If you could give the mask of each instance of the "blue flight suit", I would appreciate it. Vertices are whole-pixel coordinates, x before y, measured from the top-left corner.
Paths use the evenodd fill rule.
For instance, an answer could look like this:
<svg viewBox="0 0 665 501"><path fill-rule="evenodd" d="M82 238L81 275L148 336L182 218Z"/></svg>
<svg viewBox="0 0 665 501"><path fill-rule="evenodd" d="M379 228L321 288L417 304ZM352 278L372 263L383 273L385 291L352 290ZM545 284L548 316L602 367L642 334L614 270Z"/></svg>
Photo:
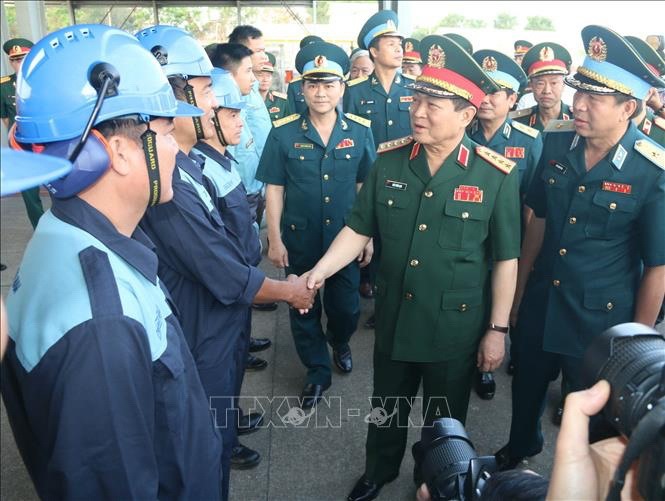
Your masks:
<svg viewBox="0 0 665 501"><path fill-rule="evenodd" d="M43 216L27 248L7 301L11 340L2 368L2 394L16 441L40 499L219 499L221 491L221 467L222 445L195 367L167 291L157 276L158 260L147 237L138 227L131 239L121 235L106 217L77 197L65 200L54 199L52 209Z"/></svg>
<svg viewBox="0 0 665 501"><path fill-rule="evenodd" d="M516 371L513 380L513 409L509 450L511 456L530 456L542 450L543 440L539 421L543 411L548 383L561 366L573 392L584 387L580 372L584 351L594 338L612 325L633 321L638 290L644 266L653 267L665 264L665 151L646 138L631 122L625 134L606 156L587 172L584 157L584 139L576 135L569 122L566 132L551 132L546 135L543 153L526 201L537 217L546 219L544 240L527 285L518 318L518 327L522 333L513 351L516 361Z"/></svg>
<svg viewBox="0 0 665 501"><path fill-rule="evenodd" d="M295 114L275 122L275 126L268 139L257 174L258 178L266 183L284 187L285 197L281 225L283 240L289 255L289 273L301 274L311 269L323 255L344 225L345 219L355 199L357 183L362 183L376 157L376 150L369 125L364 119L346 114L342 117L339 113L327 145L324 144L315 128L311 125L308 114L302 117ZM296 347L301 360L308 370L307 383L325 385L329 384L331 379L330 359L326 341L338 350L346 347L351 336L356 329L360 310L358 293L359 277L359 264L355 260L327 280L322 302L328 321L326 335L321 324L322 305L318 293L313 306L306 315L300 315L296 310L290 310L291 327Z"/></svg>
<svg viewBox="0 0 665 501"><path fill-rule="evenodd" d="M236 440L237 422L233 404L236 388L237 360L239 341L249 314L249 306L265 279L264 273L247 262L244 252L227 229L204 186L200 158L195 154L185 155L182 151L177 154L173 182L174 197L171 201L148 209L140 224L155 244L160 261L159 274L170 291L179 311L184 333L195 360L201 380L221 431L224 445L223 462L224 479L223 498L228 499L228 477L232 448Z"/></svg>
<svg viewBox="0 0 665 501"><path fill-rule="evenodd" d="M287 88L287 116L291 114L298 114L303 115L307 110L307 105L304 98L302 90L302 77L297 77L290 82Z"/></svg>

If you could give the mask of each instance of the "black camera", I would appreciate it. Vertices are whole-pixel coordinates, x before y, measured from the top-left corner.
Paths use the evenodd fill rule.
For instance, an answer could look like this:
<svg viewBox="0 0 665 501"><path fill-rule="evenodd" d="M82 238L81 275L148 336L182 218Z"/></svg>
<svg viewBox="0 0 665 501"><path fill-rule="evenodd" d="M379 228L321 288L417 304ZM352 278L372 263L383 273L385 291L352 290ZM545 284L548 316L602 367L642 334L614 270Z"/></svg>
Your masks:
<svg viewBox="0 0 665 501"><path fill-rule="evenodd" d="M433 422L432 426L423 428L421 440L413 445L412 451L415 461L414 479L418 485L422 482L426 483L433 500L447 499L466 500L474 500L478 499L487 479L497 470L495 456L479 457L461 422L451 418L439 418Z"/></svg>
<svg viewBox="0 0 665 501"><path fill-rule="evenodd" d="M639 323L624 323L609 329L593 340L584 357L585 382L590 386L600 379L606 379L611 387L610 399L603 410L603 415L615 429L629 440L626 450L613 480L608 499L619 499L625 475L633 462L639 458L637 485L640 494L645 500L665 499L665 338L653 329Z"/></svg>

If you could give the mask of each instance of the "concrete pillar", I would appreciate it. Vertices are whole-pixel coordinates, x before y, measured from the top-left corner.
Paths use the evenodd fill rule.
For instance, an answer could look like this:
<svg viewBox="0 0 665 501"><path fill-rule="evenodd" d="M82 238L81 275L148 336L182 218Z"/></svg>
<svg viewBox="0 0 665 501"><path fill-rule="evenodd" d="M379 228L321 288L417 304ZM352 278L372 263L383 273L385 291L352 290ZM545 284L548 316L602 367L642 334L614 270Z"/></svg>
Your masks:
<svg viewBox="0 0 665 501"><path fill-rule="evenodd" d="M35 0L24 0L16 3L16 15L18 31L19 36L27 38L34 42L38 41L47 34L46 26L45 6L43 1Z"/></svg>

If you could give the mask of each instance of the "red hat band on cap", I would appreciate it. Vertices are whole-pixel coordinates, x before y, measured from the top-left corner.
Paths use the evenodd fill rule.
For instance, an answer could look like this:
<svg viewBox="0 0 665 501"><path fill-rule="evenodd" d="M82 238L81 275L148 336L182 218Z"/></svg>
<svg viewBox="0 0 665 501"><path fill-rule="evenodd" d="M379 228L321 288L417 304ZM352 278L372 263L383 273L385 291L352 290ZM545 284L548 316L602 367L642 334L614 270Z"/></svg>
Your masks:
<svg viewBox="0 0 665 501"><path fill-rule="evenodd" d="M568 71L567 66L565 62L561 60L557 59L546 61L537 61L532 64L529 68L528 75L531 76L535 73L538 72L550 70L563 70L566 74Z"/></svg>
<svg viewBox="0 0 665 501"><path fill-rule="evenodd" d="M443 89L467 100L478 109L486 93L472 81L455 72L445 68L435 68L431 66L425 66L421 75L417 77L417 81L421 81L435 85Z"/></svg>

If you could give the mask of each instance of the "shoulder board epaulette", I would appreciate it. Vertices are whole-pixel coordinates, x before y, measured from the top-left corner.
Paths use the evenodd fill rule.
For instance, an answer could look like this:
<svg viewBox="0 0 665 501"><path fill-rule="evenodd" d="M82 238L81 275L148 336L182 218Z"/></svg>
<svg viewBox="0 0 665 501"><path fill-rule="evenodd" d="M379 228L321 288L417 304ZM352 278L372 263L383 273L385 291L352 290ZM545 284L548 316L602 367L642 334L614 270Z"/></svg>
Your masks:
<svg viewBox="0 0 665 501"><path fill-rule="evenodd" d="M534 138L538 137L540 133L538 130L531 127L522 123L514 120L511 124L512 127L525 134Z"/></svg>
<svg viewBox="0 0 665 501"><path fill-rule="evenodd" d="M484 146L478 145L475 150L476 154L497 169L505 174L509 174L516 164L515 162L510 160L490 149Z"/></svg>
<svg viewBox="0 0 665 501"><path fill-rule="evenodd" d="M0 84L3 84L11 80L11 75L6 75L8 76L4 76L0 77Z"/></svg>
<svg viewBox="0 0 665 501"><path fill-rule="evenodd" d="M659 116L655 116L653 120L653 123L661 129L665 130L665 119Z"/></svg>
<svg viewBox="0 0 665 501"><path fill-rule="evenodd" d="M635 142L634 146L635 150L660 168L665 170L665 150L649 140L641 139Z"/></svg>
<svg viewBox="0 0 665 501"><path fill-rule="evenodd" d="M371 120L364 118L354 114L349 113L345 113L344 116L349 119L366 127L370 127L371 125Z"/></svg>
<svg viewBox="0 0 665 501"><path fill-rule="evenodd" d="M297 113L290 115L277 120L273 121L273 126L276 128L292 122L300 118L300 115Z"/></svg>
<svg viewBox="0 0 665 501"><path fill-rule="evenodd" d="M283 99L287 99L287 95L284 93L276 91L272 91L272 95L275 97L277 97Z"/></svg>
<svg viewBox="0 0 665 501"><path fill-rule="evenodd" d="M413 142L412 136L406 136L404 137L380 143L377 149L377 153L383 153L400 148Z"/></svg>
<svg viewBox="0 0 665 501"><path fill-rule="evenodd" d="M545 128L543 132L548 132L546 133L555 132L564 132L571 131L575 130L574 125L574 120L550 120Z"/></svg>
<svg viewBox="0 0 665 501"><path fill-rule="evenodd" d="M348 86L353 86L367 80L368 78L367 76L363 76L347 81L346 84Z"/></svg>
<svg viewBox="0 0 665 501"><path fill-rule="evenodd" d="M300 81L302 78L302 76L296 76L298 77L294 77L289 83L292 83Z"/></svg>
<svg viewBox="0 0 665 501"><path fill-rule="evenodd" d="M408 74L402 73L402 77L406 78L410 80L416 80L416 77L410 74Z"/></svg>
<svg viewBox="0 0 665 501"><path fill-rule="evenodd" d="M528 116L532 114L534 109L533 107L529 108L525 108L509 112L509 117L512 118L520 118L526 116Z"/></svg>

